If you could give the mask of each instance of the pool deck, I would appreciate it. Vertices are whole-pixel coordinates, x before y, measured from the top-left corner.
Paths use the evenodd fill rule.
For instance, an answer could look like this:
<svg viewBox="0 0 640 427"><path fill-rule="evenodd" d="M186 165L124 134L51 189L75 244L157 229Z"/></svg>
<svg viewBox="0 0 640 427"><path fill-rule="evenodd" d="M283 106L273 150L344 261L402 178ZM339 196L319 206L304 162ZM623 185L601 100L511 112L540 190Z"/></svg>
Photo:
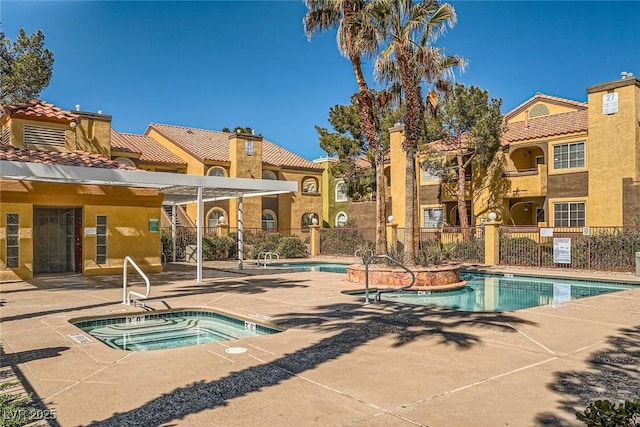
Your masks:
<svg viewBox="0 0 640 427"><path fill-rule="evenodd" d="M593 399L623 400L640 397L640 279L630 274L581 274L585 278L622 279L637 282L638 288L564 303L505 313L468 313L434 307L363 303L339 292L353 287L340 274L248 268L238 273L235 263L207 263L202 284L195 281L195 266L173 265L171 271L151 276L152 290L147 310L190 307L207 308L259 322L268 322L288 329L282 333L235 341L148 352L129 352L110 348L100 342L78 343L70 336L82 332L68 322L73 317L140 312L144 310L122 305L121 277L83 277L79 275L51 275L24 282L0 284L2 380L16 379L56 414L48 425L141 426L490 426L580 425L574 415ZM224 351L231 347L244 347L247 351L238 355ZM553 270L554 275L580 277L574 272ZM499 269L503 273L517 272L523 269ZM140 281L131 289L141 291Z"/></svg>

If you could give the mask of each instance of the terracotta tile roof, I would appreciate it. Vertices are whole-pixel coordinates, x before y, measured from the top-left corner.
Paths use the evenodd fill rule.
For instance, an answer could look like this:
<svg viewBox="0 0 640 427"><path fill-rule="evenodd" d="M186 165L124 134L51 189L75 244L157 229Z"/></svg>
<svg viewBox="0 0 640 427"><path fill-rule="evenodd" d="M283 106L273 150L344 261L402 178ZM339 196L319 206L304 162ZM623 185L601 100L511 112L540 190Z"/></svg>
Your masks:
<svg viewBox="0 0 640 427"><path fill-rule="evenodd" d="M506 121L517 114L526 108L527 106L539 101L546 102L556 104L562 104L578 108L579 109L584 109L588 108L588 104L586 103L553 96L548 95L538 92L532 97L522 103L504 115Z"/></svg>
<svg viewBox="0 0 640 427"><path fill-rule="evenodd" d="M186 162L176 155L172 153L167 149L156 141L145 135L139 135L127 133L119 133L112 129L111 132L111 149L122 152L137 153L141 154L140 159L141 162L159 164L186 165Z"/></svg>
<svg viewBox="0 0 640 427"><path fill-rule="evenodd" d="M118 169L137 170L133 167L124 165L100 155L81 151L66 152L44 151L34 150L26 148L18 148L12 145L0 145L0 160L11 161L34 163L39 163L52 165L73 166L113 169Z"/></svg>
<svg viewBox="0 0 640 427"><path fill-rule="evenodd" d="M579 132L586 132L588 129L588 111L585 109L534 118L529 118L528 122L524 121L512 123L508 125L506 132L502 135L503 145L511 142L562 135Z"/></svg>
<svg viewBox="0 0 640 427"><path fill-rule="evenodd" d="M3 105L1 106L2 116L3 117L7 115L14 116L14 115L25 116L31 118L39 118L56 119L68 121L76 121L80 118L78 115L70 111L64 110L45 101L39 100L31 100L24 103Z"/></svg>
<svg viewBox="0 0 640 427"><path fill-rule="evenodd" d="M153 129L189 153L202 161L230 161L229 150L229 137L231 133L163 124L151 123L147 131ZM289 151L266 139L263 139L263 152L262 159L264 163L274 166L323 170L322 168L310 161Z"/></svg>

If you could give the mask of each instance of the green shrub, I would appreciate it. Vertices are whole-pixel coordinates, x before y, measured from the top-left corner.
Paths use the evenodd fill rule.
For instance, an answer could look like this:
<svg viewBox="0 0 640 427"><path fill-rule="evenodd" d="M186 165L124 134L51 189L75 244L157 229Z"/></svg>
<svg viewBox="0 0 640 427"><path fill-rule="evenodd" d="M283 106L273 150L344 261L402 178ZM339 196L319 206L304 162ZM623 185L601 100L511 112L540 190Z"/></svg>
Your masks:
<svg viewBox="0 0 640 427"><path fill-rule="evenodd" d="M375 254L375 243L368 241L361 241L357 246L354 251L354 255L359 256L364 265L369 257Z"/></svg>
<svg viewBox="0 0 640 427"><path fill-rule="evenodd" d="M355 228L337 227L338 228L320 229L320 250L322 254L331 255L345 255L352 256L356 253L354 252L367 240L363 239L361 231Z"/></svg>
<svg viewBox="0 0 640 427"><path fill-rule="evenodd" d="M449 258L449 254L444 249L443 245L438 241L430 240L420 241L419 249L416 254L415 263L423 267L427 267L440 265Z"/></svg>
<svg viewBox="0 0 640 427"><path fill-rule="evenodd" d="M203 236L203 258L206 260L225 260L229 258L229 249L233 241L225 237L220 237L211 235Z"/></svg>
<svg viewBox="0 0 640 427"><path fill-rule="evenodd" d="M277 251L278 255L284 258L301 258L306 256L306 246L299 237L295 236L283 236L280 241L277 247Z"/></svg>
<svg viewBox="0 0 640 427"><path fill-rule="evenodd" d="M500 238L500 264L517 265L538 265L538 244L533 240L529 238L521 237L510 238L505 236Z"/></svg>
<svg viewBox="0 0 640 427"><path fill-rule="evenodd" d="M454 244L445 245L445 252L449 253L451 258L457 261L460 261L484 262L484 241L476 238L471 240L461 241Z"/></svg>
<svg viewBox="0 0 640 427"><path fill-rule="evenodd" d="M0 395L0 426L7 427L16 427L30 424L37 420L38 412L31 404L31 400L30 396L10 393L4 393ZM0 390L4 390L18 385L18 382L12 381L0 384Z"/></svg>
<svg viewBox="0 0 640 427"><path fill-rule="evenodd" d="M576 413L576 417L585 424L590 427L635 427L640 426L640 398L633 401L628 400L617 405L607 400L598 400L592 403L581 413Z"/></svg>

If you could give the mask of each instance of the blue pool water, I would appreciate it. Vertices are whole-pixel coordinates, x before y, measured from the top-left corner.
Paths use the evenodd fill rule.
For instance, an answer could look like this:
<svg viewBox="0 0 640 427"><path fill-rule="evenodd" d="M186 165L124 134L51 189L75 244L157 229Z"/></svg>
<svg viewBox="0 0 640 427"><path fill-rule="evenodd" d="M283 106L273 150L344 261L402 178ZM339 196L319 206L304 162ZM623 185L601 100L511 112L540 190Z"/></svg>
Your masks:
<svg viewBox="0 0 640 427"><path fill-rule="evenodd" d="M381 295L382 301L397 302L421 305L436 305L463 311L477 311L494 312L511 311L543 305L557 305L570 300L599 295L634 287L629 285L597 281L570 279L546 278L528 276L496 275L468 272L461 272L461 278L467 282L467 286L461 290L444 292L412 291L385 293ZM357 292L357 296L363 297L365 292ZM375 295L375 291L370 293L370 300Z"/></svg>
<svg viewBox="0 0 640 427"><path fill-rule="evenodd" d="M336 263L316 262L296 263L273 263L269 264L268 263L269 267L284 268L291 269L299 271L315 271L337 273L341 273L346 274L346 267L350 264Z"/></svg>
<svg viewBox="0 0 640 427"><path fill-rule="evenodd" d="M80 329L113 348L134 351L144 351L188 346L220 341L226 341L255 336L277 333L282 331L251 322L204 310L182 310L178 311L151 313L141 313L134 315L115 317L106 317L69 321Z"/></svg>

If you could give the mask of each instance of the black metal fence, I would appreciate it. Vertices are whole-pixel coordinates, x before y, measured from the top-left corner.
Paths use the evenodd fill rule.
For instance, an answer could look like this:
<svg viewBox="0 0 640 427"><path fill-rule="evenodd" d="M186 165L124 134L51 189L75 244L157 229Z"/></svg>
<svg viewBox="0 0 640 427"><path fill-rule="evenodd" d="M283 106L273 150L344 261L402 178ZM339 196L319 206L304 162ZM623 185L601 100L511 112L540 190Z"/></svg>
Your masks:
<svg viewBox="0 0 640 427"><path fill-rule="evenodd" d="M505 265L537 266L539 267L589 269L605 271L633 271L635 267L635 253L640 250L640 231L634 227L556 227L540 228L536 226L524 227L500 227L499 232L500 251L499 256L499 263Z"/></svg>

